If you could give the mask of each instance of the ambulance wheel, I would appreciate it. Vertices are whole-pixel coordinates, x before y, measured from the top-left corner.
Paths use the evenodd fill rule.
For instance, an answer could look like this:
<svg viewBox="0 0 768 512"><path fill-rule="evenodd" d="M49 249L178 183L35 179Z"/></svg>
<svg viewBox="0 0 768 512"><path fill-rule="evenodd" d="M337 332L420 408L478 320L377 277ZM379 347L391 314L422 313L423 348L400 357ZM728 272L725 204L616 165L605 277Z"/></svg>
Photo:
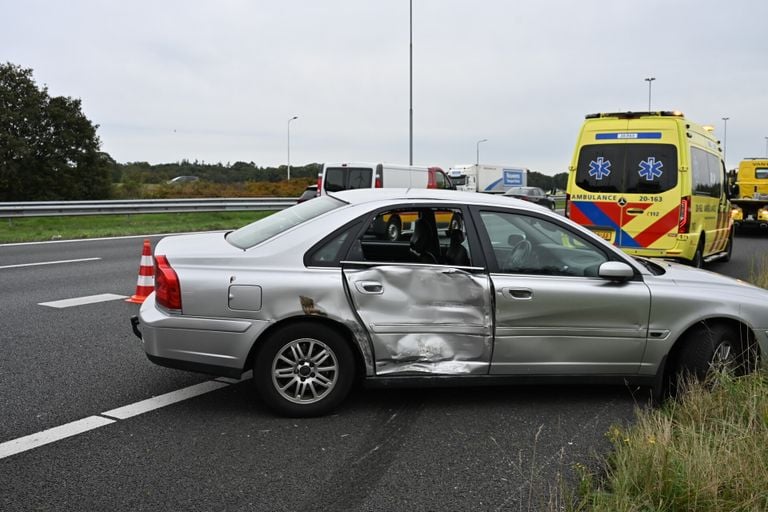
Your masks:
<svg viewBox="0 0 768 512"><path fill-rule="evenodd" d="M691 261L690 260L690 265L696 268L702 268L704 262L703 259L703 243L704 241L702 237L697 247L696 251Z"/></svg>
<svg viewBox="0 0 768 512"><path fill-rule="evenodd" d="M732 228L729 236L726 247L725 254L721 261L725 262L729 262L731 259L733 249L734 231Z"/></svg>

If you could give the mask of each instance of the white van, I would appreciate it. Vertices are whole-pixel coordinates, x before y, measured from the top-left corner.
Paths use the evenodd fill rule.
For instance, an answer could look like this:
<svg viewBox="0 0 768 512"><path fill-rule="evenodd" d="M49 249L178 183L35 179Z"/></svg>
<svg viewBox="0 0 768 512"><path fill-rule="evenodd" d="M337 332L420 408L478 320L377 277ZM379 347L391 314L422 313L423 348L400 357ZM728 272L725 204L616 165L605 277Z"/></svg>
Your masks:
<svg viewBox="0 0 768 512"><path fill-rule="evenodd" d="M376 164L364 163L333 163L331 164L324 164L322 172L318 177L317 189L318 195L350 189L369 188L415 188L454 189L451 181L440 167L425 167L380 163Z"/></svg>

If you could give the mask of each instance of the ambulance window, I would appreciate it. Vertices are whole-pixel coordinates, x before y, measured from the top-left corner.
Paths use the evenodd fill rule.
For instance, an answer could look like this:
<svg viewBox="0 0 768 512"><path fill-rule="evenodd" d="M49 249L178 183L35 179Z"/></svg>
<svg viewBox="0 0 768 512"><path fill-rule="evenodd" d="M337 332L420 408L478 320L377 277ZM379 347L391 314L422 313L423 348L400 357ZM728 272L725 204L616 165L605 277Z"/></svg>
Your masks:
<svg viewBox="0 0 768 512"><path fill-rule="evenodd" d="M721 175L722 166L718 157L699 148L691 147L691 155L692 173L694 193L700 196L720 197L722 184Z"/></svg>
<svg viewBox="0 0 768 512"><path fill-rule="evenodd" d="M675 145L663 144L639 144L624 143L620 144L604 144L588 145L581 148L576 174L577 185L587 191L593 192L646 193L660 193L674 188L677 184L677 151Z"/></svg>

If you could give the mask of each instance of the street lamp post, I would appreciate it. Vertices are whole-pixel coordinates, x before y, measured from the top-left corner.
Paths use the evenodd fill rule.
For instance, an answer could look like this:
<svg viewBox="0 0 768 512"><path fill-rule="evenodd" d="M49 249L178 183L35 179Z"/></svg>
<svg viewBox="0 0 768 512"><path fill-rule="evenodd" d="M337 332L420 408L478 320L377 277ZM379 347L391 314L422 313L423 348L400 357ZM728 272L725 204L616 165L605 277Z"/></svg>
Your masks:
<svg viewBox="0 0 768 512"><path fill-rule="evenodd" d="M766 143L766 156L768 159L768 136L765 137Z"/></svg>
<svg viewBox="0 0 768 512"><path fill-rule="evenodd" d="M292 121L298 119L296 115L288 120L287 127L287 180L291 180L290 171L291 167L290 160L290 125Z"/></svg>
<svg viewBox="0 0 768 512"><path fill-rule="evenodd" d="M723 150L723 159L725 163L727 169L727 162L726 158L727 150L727 121L731 118L727 117L723 117L722 120L724 121Z"/></svg>
<svg viewBox="0 0 768 512"><path fill-rule="evenodd" d="M412 0L409 2L409 29L410 33L409 48L409 92L410 96L409 113L409 165L413 165L413 34L412 21L413 17L412 12Z"/></svg>
<svg viewBox="0 0 768 512"><path fill-rule="evenodd" d="M644 80L648 82L648 110L650 113L651 109L651 96L652 82L656 80L655 77L648 77L644 79Z"/></svg>
<svg viewBox="0 0 768 512"><path fill-rule="evenodd" d="M476 165L479 165L479 147L480 143L486 142L489 139L483 139L476 142Z"/></svg>

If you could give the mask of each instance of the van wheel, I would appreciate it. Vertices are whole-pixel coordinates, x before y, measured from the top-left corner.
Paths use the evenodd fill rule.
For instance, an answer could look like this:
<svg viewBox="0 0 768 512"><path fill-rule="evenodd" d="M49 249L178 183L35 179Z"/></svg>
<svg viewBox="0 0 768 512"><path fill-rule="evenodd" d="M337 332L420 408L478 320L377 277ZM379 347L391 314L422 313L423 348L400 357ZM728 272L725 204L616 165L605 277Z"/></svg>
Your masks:
<svg viewBox="0 0 768 512"><path fill-rule="evenodd" d="M734 233L735 228L731 230L726 247L726 254L722 259L721 261L725 262L729 262L731 259L733 249Z"/></svg>
<svg viewBox="0 0 768 512"><path fill-rule="evenodd" d="M387 236L390 241L396 241L400 239L402 231L402 226L401 219L396 215L391 217L387 225Z"/></svg>
<svg viewBox="0 0 768 512"><path fill-rule="evenodd" d="M349 345L339 333L326 325L307 322L302 322L282 328L269 337L259 351L254 362L254 375L253 380L259 394L267 405L277 413L292 417L306 417L326 414L339 405L347 395L354 379L354 358Z"/></svg>
<svg viewBox="0 0 768 512"><path fill-rule="evenodd" d="M702 237L697 247L696 251L691 261L690 260L690 265L696 268L702 268L703 264L703 243L704 241Z"/></svg>

